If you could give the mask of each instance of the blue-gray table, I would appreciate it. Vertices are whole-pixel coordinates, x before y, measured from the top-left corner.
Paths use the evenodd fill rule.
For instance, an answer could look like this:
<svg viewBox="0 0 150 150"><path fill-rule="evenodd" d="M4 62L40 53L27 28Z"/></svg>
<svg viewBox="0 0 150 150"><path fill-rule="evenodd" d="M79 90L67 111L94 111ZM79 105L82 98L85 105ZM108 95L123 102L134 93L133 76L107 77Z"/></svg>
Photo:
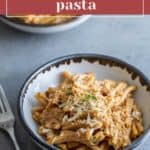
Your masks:
<svg viewBox="0 0 150 150"><path fill-rule="evenodd" d="M18 118L17 109L17 97L20 89L22 85L25 80L36 68L45 63L53 58L64 55L75 53L97 53L109 55L117 57L122 59L134 65L142 71L150 78L150 15L145 17L123 17L125 18L117 17L94 17L90 19L85 23L78 27L72 30L61 33L50 35L36 35L24 33L13 29L9 27L2 23L0 23L0 82L3 86L5 90L10 103L17 120L16 125L16 135L21 148L21 150L40 150L40 148L33 143L31 139L25 131L20 122ZM12 150L13 148L11 141L6 134L2 131L0 131L0 150ZM141 145L137 150L149 150L150 144L150 138Z"/></svg>

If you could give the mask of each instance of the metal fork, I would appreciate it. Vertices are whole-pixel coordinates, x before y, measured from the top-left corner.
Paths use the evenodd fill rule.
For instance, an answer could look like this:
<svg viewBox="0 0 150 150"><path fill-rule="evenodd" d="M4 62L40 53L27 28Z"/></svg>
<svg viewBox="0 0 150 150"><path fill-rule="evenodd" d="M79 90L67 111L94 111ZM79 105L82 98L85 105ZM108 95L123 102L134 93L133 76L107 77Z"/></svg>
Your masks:
<svg viewBox="0 0 150 150"><path fill-rule="evenodd" d="M11 110L10 106L7 99L4 91L1 85L0 86L0 128L5 130L10 136L13 142L16 149L16 150L20 150L19 146L15 137L14 128L15 119L12 111Z"/></svg>

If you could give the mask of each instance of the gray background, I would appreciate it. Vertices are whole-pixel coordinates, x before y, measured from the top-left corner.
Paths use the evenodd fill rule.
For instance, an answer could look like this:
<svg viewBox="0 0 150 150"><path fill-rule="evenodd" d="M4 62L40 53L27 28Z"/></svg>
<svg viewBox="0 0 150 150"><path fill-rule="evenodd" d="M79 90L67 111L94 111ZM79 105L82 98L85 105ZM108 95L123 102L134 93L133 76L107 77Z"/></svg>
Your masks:
<svg viewBox="0 0 150 150"><path fill-rule="evenodd" d="M50 60L59 56L75 53L84 53L82 52L97 53L104 54L114 56L123 59L129 63L134 65L142 71L150 78L150 70L149 66L150 54L150 16L146 16L144 17L94 17L90 19L85 23L78 27L72 30L61 33L50 35L36 35L24 33L13 29L9 27L2 23L0 23L0 82L3 86L6 92L8 98L10 102L14 113L15 113L17 122L16 127L16 134L20 145L22 150L41 150L32 141L21 125L18 118L16 102L19 91L22 85L25 80L36 68ZM12 150L13 148L11 141L6 134L2 131L0 131L0 150ZM141 147L137 148L137 150L149 150L150 144L150 137Z"/></svg>

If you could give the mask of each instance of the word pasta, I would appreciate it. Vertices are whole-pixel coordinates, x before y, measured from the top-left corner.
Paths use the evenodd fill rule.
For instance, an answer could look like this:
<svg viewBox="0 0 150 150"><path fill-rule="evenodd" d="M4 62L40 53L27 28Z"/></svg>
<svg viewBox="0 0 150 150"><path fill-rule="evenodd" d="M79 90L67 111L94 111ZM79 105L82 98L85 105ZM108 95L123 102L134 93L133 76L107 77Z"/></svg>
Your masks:
<svg viewBox="0 0 150 150"><path fill-rule="evenodd" d="M85 11L89 11L96 10L96 3L91 1L89 2L88 2L85 0L80 0L82 1L77 1L73 2L69 1L71 2L67 2L59 1L61 2L56 2L56 5L57 13L59 13L63 11L73 11L71 10L76 11L82 11L80 10Z"/></svg>

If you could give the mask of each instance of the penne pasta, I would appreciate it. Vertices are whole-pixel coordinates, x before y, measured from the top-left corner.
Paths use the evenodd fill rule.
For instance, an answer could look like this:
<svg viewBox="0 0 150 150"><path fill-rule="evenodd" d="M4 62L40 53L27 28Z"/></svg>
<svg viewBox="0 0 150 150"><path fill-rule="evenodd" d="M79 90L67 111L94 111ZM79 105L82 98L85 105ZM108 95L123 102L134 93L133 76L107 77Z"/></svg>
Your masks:
<svg viewBox="0 0 150 150"><path fill-rule="evenodd" d="M65 15L54 15L56 16L48 15L26 15L28 16L14 17L14 18L23 22L27 24L31 24L42 25L54 25L62 23L69 21L70 21L75 18L75 16Z"/></svg>
<svg viewBox="0 0 150 150"><path fill-rule="evenodd" d="M129 85L125 82L119 82L112 80L96 80L93 73L78 74L73 74L69 72L63 72L63 80L61 84L56 87L50 87L46 92L42 93L38 92L35 96L38 102L39 102L39 106L34 107L32 111L33 119L39 124L38 130L39 134L43 136L49 144L53 144L57 145L60 149L65 150L107 150L112 149L117 150L122 149L131 143L135 139L143 133L144 129L142 121L142 114L139 109L134 100L133 95L137 88L133 85Z"/></svg>

